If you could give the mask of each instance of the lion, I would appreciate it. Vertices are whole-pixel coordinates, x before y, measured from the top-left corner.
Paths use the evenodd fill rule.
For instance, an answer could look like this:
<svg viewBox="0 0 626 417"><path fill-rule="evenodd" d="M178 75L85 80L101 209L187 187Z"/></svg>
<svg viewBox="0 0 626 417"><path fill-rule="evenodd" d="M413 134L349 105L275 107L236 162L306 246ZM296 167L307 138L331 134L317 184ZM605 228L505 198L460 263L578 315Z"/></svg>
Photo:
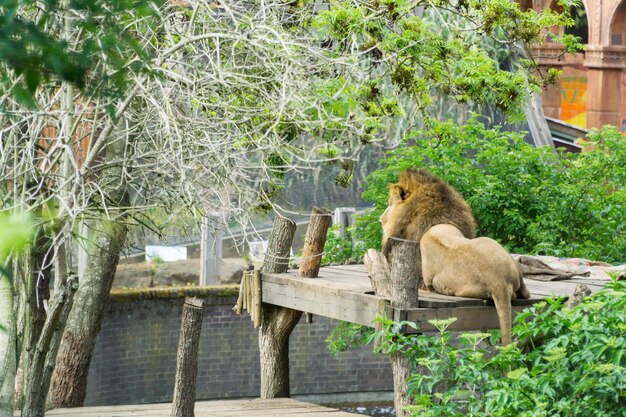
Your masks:
<svg viewBox="0 0 626 417"><path fill-rule="evenodd" d="M400 174L398 183L390 185L388 207L380 218L383 230L382 246L384 255L389 255L391 238L419 241L425 232L432 226L443 223L455 225L468 238L473 238L475 233L475 221L470 207L459 193L448 184L424 169L408 169ZM421 268L418 264L418 269L421 275ZM419 255L416 262L420 262Z"/></svg>
<svg viewBox="0 0 626 417"><path fill-rule="evenodd" d="M383 252L389 256L392 239L412 240L420 243L420 252L416 260L420 275L418 279L427 289L444 294L494 300L500 321L503 344L509 344L511 339L511 298L528 298L530 294L524 284L519 266L503 247L488 237L475 239L475 221L470 207L458 192L445 182L424 169L410 169L401 173L398 183L390 184L388 206L380 219L383 229Z"/></svg>
<svg viewBox="0 0 626 417"><path fill-rule="evenodd" d="M511 333L512 311L511 300L518 298L528 299L531 295L524 283L522 272L518 264L504 248L495 240L485 237L469 239L455 226L447 224L440 224L430 228L420 240L421 258L424 283L428 290L447 295L483 299L493 299L499 319L502 345L506 345L512 342Z"/></svg>

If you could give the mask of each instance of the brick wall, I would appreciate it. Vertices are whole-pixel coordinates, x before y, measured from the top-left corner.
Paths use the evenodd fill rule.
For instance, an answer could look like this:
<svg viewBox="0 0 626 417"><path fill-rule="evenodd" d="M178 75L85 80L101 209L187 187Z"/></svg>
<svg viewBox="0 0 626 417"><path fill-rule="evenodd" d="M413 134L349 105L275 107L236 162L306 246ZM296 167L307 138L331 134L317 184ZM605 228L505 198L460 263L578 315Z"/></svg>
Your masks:
<svg viewBox="0 0 626 417"><path fill-rule="evenodd" d="M197 399L210 399L259 396L259 367L257 333L247 315L237 316L231 310L236 300L233 286L229 289L149 291L142 290L116 291L106 307L102 329L97 339L88 381L86 405L149 403L171 401L174 381L175 359L179 333L183 296L191 292L205 299L205 311L200 345L197 395ZM329 353L324 341L336 323L332 320L315 316L313 324L299 323L290 339L291 394L317 394L374 391L388 391L393 389L390 364L386 358L371 353L371 347L352 349L334 356Z"/></svg>

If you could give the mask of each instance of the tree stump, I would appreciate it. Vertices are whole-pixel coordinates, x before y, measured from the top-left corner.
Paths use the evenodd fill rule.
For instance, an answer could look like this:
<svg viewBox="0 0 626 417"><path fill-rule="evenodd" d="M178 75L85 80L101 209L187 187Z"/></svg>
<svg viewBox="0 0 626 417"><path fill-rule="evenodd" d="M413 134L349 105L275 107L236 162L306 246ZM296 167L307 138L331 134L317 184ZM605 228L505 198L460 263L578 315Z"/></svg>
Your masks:
<svg viewBox="0 0 626 417"><path fill-rule="evenodd" d="M419 255L418 243L413 241L402 241L394 240L390 242L391 246L390 258L388 261L383 254L372 249L368 250L364 260L374 287L383 289L387 294L376 294L381 296L388 297L393 307L403 309L418 308L418 289L420 284L419 279L419 266L416 260ZM404 417L410 415L402 408L413 403L408 393L407 381L411 371L409 359L401 352L395 352L390 355L394 382L394 404L397 417Z"/></svg>
<svg viewBox="0 0 626 417"><path fill-rule="evenodd" d="M172 403L171 417L194 417L195 398L196 392L197 368L199 343L203 316L203 300L198 298L191 297L187 297L184 302L182 314L180 336L177 354L177 362L174 393Z"/></svg>
<svg viewBox="0 0 626 417"><path fill-rule="evenodd" d="M591 295L591 291L585 284L579 284L575 289L574 293L569 298L565 305L565 309L571 309L581 303L584 297Z"/></svg>

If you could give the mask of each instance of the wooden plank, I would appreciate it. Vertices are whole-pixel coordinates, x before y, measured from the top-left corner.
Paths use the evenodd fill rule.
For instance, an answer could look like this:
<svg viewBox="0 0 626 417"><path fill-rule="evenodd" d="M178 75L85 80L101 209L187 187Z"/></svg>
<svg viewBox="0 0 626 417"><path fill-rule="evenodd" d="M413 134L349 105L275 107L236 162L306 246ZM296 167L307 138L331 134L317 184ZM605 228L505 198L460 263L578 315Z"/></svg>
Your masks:
<svg viewBox="0 0 626 417"><path fill-rule="evenodd" d="M572 282L578 284L584 284L590 287L594 286L597 287L601 288L605 286L610 281L607 277L607 279L601 279L579 278L572 278L567 280L567 282Z"/></svg>
<svg viewBox="0 0 626 417"><path fill-rule="evenodd" d="M364 265L342 265L320 268L320 277L307 284L290 270L288 274L272 275L265 279L263 297L263 301L320 315L370 326L372 320L376 317L377 306L379 298L374 295ZM443 310L438 313L432 313L427 317L436 318L438 314L446 315L449 309L459 309L457 315L478 313L484 315L473 321L478 330L484 326L480 320L491 320L487 317L496 318L492 300L486 300L448 296L421 290L419 297L419 308ZM569 297L580 283L587 284L594 293L600 290L605 282L598 280L575 279L563 281L544 281L524 280L531 293L531 299L512 300L512 305L520 308L531 305L547 297L562 296ZM463 318L462 323L456 324L465 330L469 330L470 322ZM465 307L485 307L485 310L464 310ZM488 309L493 312L486 313Z"/></svg>
<svg viewBox="0 0 626 417"><path fill-rule="evenodd" d="M294 309L331 318L373 327L372 320L377 317L378 297L371 295L342 290L334 288L319 286L318 279L306 280L271 274L262 274L262 302Z"/></svg>
<svg viewBox="0 0 626 417"><path fill-rule="evenodd" d="M324 267L332 270L338 270L351 271L361 273L367 275L367 269L364 264L350 264L348 265L336 265L332 266Z"/></svg>
<svg viewBox="0 0 626 417"><path fill-rule="evenodd" d="M499 321L495 307L486 306L472 307L443 308L433 309L428 308L426 309L419 308L419 309L406 310L407 320L416 322L420 331L428 332L433 331L438 330L427 322L434 319L443 320L453 317L457 317L457 321L450 325L449 330L460 331L484 331L494 329L499 329ZM525 308L524 306L514 306L512 309L513 313L513 317ZM412 329L407 329L411 332L416 332Z"/></svg>
<svg viewBox="0 0 626 417"><path fill-rule="evenodd" d="M238 417L242 416L259 417L281 416L326 417L349 417L355 415L326 407L285 398L262 400L258 399L252 400L225 400L196 402L195 413L196 417ZM171 404L163 404L126 405L114 406L89 407L49 410L45 415L55 417L73 417L77 416L92 417L152 417L169 416L171 411ZM14 415L19 417L19 412Z"/></svg>
<svg viewBox="0 0 626 417"><path fill-rule="evenodd" d="M527 287L537 289L540 291L548 291L557 295L563 295L568 296L572 294L578 284L585 284L594 292L598 291L605 285L599 285L591 280L587 282L584 280L575 280L554 281L545 282L543 281L525 280Z"/></svg>

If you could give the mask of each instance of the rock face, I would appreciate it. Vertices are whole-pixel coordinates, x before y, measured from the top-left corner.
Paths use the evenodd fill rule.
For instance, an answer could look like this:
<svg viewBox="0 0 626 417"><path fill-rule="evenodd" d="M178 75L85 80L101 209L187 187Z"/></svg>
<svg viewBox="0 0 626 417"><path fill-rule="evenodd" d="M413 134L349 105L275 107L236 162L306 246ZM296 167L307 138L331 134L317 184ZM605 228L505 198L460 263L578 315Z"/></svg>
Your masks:
<svg viewBox="0 0 626 417"><path fill-rule="evenodd" d="M241 282L243 271L254 268L254 265L247 262L241 258L224 258L221 267L221 273L219 279L221 284L237 284Z"/></svg>
<svg viewBox="0 0 626 417"><path fill-rule="evenodd" d="M131 288L165 286L177 286L198 285L200 273L200 259L189 259L173 262L164 262L158 263L146 262L131 264L120 264L117 268L113 284L113 288ZM223 258L221 266L221 273L218 278L208 283L210 285L239 283L244 270L254 267L242 258Z"/></svg>
<svg viewBox="0 0 626 417"><path fill-rule="evenodd" d="M153 270L154 265L149 263L123 264L120 263L117 267L113 283L113 288L126 288L149 287L153 286L152 281Z"/></svg>
<svg viewBox="0 0 626 417"><path fill-rule="evenodd" d="M155 271L152 286L175 286L198 285L200 273L200 259L189 259L172 262L164 262L159 264Z"/></svg>

